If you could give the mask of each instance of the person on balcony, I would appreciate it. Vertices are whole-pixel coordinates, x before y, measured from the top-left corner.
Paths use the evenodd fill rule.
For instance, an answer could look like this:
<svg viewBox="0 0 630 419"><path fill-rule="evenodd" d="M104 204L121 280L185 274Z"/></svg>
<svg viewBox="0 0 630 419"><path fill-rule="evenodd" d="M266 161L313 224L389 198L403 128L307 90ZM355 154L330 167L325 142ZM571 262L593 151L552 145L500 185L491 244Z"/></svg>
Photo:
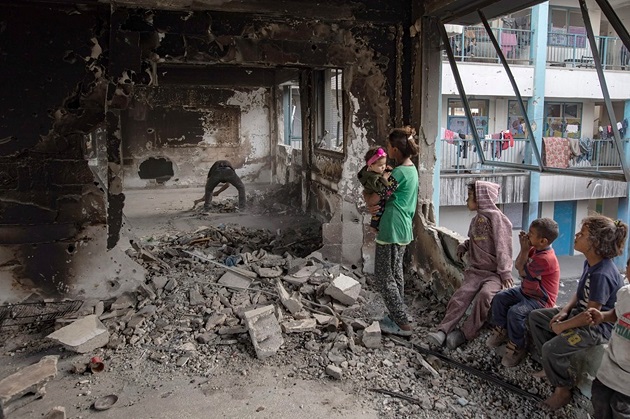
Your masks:
<svg viewBox="0 0 630 419"><path fill-rule="evenodd" d="M457 255L461 259L464 254L468 254L468 265L465 271L462 285L455 292L448 303L445 315L435 332L429 333L427 337L430 344L437 346L445 344L451 350L477 337L487 318L492 298L503 288L507 288L513 286L512 271L512 224L506 215L502 213L495 204L499 195L500 185L484 181L477 181L468 185L468 198L466 202L470 211L477 211L477 215L472 219L466 241L458 246ZM472 312L460 329L456 327L474 299Z"/></svg>
<svg viewBox="0 0 630 419"><path fill-rule="evenodd" d="M477 44L476 35L474 31L473 30L469 30L467 31L466 32L466 40L465 55L473 57L475 56L475 51Z"/></svg>

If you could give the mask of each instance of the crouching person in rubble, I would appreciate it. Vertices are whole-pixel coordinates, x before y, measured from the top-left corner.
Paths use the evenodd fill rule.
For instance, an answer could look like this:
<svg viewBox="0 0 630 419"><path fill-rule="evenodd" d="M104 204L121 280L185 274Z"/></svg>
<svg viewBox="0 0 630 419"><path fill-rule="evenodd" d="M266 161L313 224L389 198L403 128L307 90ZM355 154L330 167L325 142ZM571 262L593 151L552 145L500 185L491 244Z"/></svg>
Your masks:
<svg viewBox="0 0 630 419"><path fill-rule="evenodd" d="M477 215L471 220L467 240L457 248L458 257L468 254L468 266L465 271L463 283L454 293L449 301L444 318L437 327L437 331L427 334L427 340L434 346L446 345L451 350L477 337L487 318L492 298L505 287L514 285L511 273L513 264L512 257L512 225L506 215L502 213L496 205L501 185L484 181L477 181L468 185L467 207L471 211L476 211ZM473 304L472 313L464 322L461 329L457 328L458 323L464 316L471 302Z"/></svg>
<svg viewBox="0 0 630 419"><path fill-rule="evenodd" d="M614 221L607 217L599 215L585 218L582 222L582 229L575 235L574 248L585 255L584 269L576 292L563 308L536 309L529 314L529 326L537 354L544 369L536 373L535 377L546 377L555 388L553 394L543 402L542 407L548 410L557 410L568 404L572 398L571 390L575 382L570 373L570 356L609 341L613 324L606 320L593 327L592 310L607 311L614 309L617 297L617 291L623 286L623 279L612 259L623 252L628 231L628 226L620 220Z"/></svg>
<svg viewBox="0 0 630 419"><path fill-rule="evenodd" d="M235 170L229 161L224 160L220 160L215 162L209 170L205 187L205 196L194 201L193 207L197 205L200 202L204 201L204 210L207 211L210 209L210 205L213 196L217 196L222 192L228 188L230 184L238 190L239 196L239 208L242 209L246 207L246 197L244 184L236 173ZM218 191L214 192L214 188L220 183L224 183Z"/></svg>

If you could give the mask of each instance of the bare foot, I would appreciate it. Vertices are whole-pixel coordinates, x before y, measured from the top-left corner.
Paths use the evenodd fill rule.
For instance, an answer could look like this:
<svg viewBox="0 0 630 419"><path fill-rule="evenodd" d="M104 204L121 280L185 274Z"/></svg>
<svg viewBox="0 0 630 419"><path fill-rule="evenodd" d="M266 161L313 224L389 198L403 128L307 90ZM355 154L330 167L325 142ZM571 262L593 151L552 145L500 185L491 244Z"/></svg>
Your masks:
<svg viewBox="0 0 630 419"><path fill-rule="evenodd" d="M532 377L541 379L546 378L547 378L546 374L544 369L537 371L531 374L532 376Z"/></svg>
<svg viewBox="0 0 630 419"><path fill-rule="evenodd" d="M541 403L541 407L546 410L553 411L557 410L563 407L571 402L572 398L571 389L568 387L556 387L552 395L548 399Z"/></svg>

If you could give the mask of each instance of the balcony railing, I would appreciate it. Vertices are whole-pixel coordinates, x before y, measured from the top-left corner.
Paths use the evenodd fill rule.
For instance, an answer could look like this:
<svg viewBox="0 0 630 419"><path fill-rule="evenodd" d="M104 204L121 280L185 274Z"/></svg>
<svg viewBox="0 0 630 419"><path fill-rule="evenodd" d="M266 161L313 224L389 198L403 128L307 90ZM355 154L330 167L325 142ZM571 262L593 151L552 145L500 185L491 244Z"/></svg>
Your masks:
<svg viewBox="0 0 630 419"><path fill-rule="evenodd" d="M546 59L548 66L594 68L594 59L595 55L592 51L586 35L562 33L551 31L548 35L548 41ZM500 63L499 58L484 27L470 26L464 28L462 34L451 36L451 44L456 60L470 62L481 62ZM515 64L532 64L530 48L533 31L507 28L493 28L492 30L508 63ZM630 70L630 55L625 49L620 39L616 37L596 36L596 41L599 51L599 59L605 70Z"/></svg>
<svg viewBox="0 0 630 419"><path fill-rule="evenodd" d="M441 139L441 173L489 173L513 171L513 169L499 168L481 163L473 141L459 139L451 140ZM620 168L620 158L612 139L605 139L601 140L589 140L587 146L580 156L570 158L569 167L582 167L599 170L616 170ZM525 139L515 139L514 146L503 149L503 140L485 140L481 140L484 155L487 161L497 161L522 164L524 160L525 148L529 141Z"/></svg>

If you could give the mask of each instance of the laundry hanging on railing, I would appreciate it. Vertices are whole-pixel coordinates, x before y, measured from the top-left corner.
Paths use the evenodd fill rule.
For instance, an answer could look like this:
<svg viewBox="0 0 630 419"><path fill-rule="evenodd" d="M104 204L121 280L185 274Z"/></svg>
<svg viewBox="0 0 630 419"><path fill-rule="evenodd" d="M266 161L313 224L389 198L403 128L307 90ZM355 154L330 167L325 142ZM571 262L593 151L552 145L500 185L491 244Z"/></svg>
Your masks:
<svg viewBox="0 0 630 419"><path fill-rule="evenodd" d="M501 158L502 151L514 146L515 142L513 136L509 130L505 130L491 135L491 156L495 158Z"/></svg>
<svg viewBox="0 0 630 419"><path fill-rule="evenodd" d="M451 130L443 128L441 128L441 138L445 139L449 144L454 144L454 140L459 138L459 134Z"/></svg>
<svg viewBox="0 0 630 419"><path fill-rule="evenodd" d="M542 153L543 165L556 168L568 168L572 153L568 139L559 137L543 137L543 144Z"/></svg>
<svg viewBox="0 0 630 419"><path fill-rule="evenodd" d="M583 161L591 162L593 151L593 143L591 138L584 138L579 140L579 144L581 153L577 158L575 162L579 164Z"/></svg>

